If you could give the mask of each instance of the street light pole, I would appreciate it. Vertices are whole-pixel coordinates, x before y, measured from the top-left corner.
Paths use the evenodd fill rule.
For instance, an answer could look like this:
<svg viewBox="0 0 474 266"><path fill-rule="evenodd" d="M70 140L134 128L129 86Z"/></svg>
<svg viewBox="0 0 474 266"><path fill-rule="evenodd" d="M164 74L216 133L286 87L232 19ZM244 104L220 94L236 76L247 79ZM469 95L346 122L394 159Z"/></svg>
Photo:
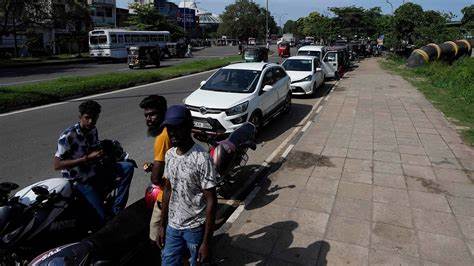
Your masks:
<svg viewBox="0 0 474 266"><path fill-rule="evenodd" d="M268 0L266 0L266 30L265 43L267 43L268 42L269 34L268 17L269 10L268 7Z"/></svg>

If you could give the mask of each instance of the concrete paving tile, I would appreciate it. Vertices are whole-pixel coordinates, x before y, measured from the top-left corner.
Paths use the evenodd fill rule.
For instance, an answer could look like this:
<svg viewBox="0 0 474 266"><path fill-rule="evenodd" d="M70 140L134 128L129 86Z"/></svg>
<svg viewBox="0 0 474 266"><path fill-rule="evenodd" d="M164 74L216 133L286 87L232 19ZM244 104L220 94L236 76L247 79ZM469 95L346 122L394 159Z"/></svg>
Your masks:
<svg viewBox="0 0 474 266"><path fill-rule="evenodd" d="M324 148L324 146L320 146L316 145L315 146L313 142L305 141L303 140L295 146L295 150L298 151L308 152L310 153L317 154L321 154L321 153Z"/></svg>
<svg viewBox="0 0 474 266"><path fill-rule="evenodd" d="M267 204L273 204L281 206L289 207L293 207L296 205L297 199L301 189L297 188L282 188L278 186L273 186L269 188L269 191L265 191L265 194L260 194L259 197L255 198L253 203L257 205L259 204L263 206ZM274 191L276 192L271 192Z"/></svg>
<svg viewBox="0 0 474 266"><path fill-rule="evenodd" d="M397 138L397 141L398 145L420 145L421 143L418 139L414 138L406 138L400 137L402 138Z"/></svg>
<svg viewBox="0 0 474 266"><path fill-rule="evenodd" d="M373 182L372 172L370 171L357 171L353 172L344 170L342 174L341 180L349 182L355 182L359 183L372 184Z"/></svg>
<svg viewBox="0 0 474 266"><path fill-rule="evenodd" d="M353 218L371 221L371 209L372 205L371 201L353 199L341 197L337 197L335 202L332 214L345 217Z"/></svg>
<svg viewBox="0 0 474 266"><path fill-rule="evenodd" d="M401 189L406 189L405 179L402 175L388 174L384 173L380 173L376 172L373 177L374 184L380 186L396 188Z"/></svg>
<svg viewBox="0 0 474 266"><path fill-rule="evenodd" d="M252 202L247 208L249 211L249 218L252 222L264 225L271 224L280 221L285 221L289 219L289 213L291 208L287 207L269 204L261 207Z"/></svg>
<svg viewBox="0 0 474 266"><path fill-rule="evenodd" d="M371 266L380 265L388 265L411 266L419 266L421 265L419 259L411 257L401 256L395 252L386 251L382 250L374 249L370 249L369 254L369 262Z"/></svg>
<svg viewBox="0 0 474 266"><path fill-rule="evenodd" d="M320 235L324 234L329 218L329 214L320 212L316 212L304 209L295 208L289 212L289 219L292 220L298 224L298 226L295 230L295 232L306 233L304 234Z"/></svg>
<svg viewBox="0 0 474 266"><path fill-rule="evenodd" d="M420 155L404 154L402 152L401 157L403 165L404 164L409 164L425 166L431 166L431 163L428 157L424 155Z"/></svg>
<svg viewBox="0 0 474 266"><path fill-rule="evenodd" d="M418 133L431 134L438 135L438 133L436 129L432 128L425 128L415 127Z"/></svg>
<svg viewBox="0 0 474 266"><path fill-rule="evenodd" d="M393 163L399 163L401 162L400 158L400 154L397 152L378 151L375 151L374 156L374 160L379 161L381 161Z"/></svg>
<svg viewBox="0 0 474 266"><path fill-rule="evenodd" d="M465 237L469 239L474 240L474 217L457 215L456 218L460 226L461 230Z"/></svg>
<svg viewBox="0 0 474 266"><path fill-rule="evenodd" d="M461 163L464 168L469 170L474 171L474 160L471 158L466 159L460 158L462 159L459 159Z"/></svg>
<svg viewBox="0 0 474 266"><path fill-rule="evenodd" d="M405 154L420 155L424 155L426 154L424 149L423 146L405 145L399 145L398 148L400 152L401 153Z"/></svg>
<svg viewBox="0 0 474 266"><path fill-rule="evenodd" d="M460 170L455 169L451 169L434 167L435 175L436 173L437 180L444 182L453 182L470 184L472 183L465 172Z"/></svg>
<svg viewBox="0 0 474 266"><path fill-rule="evenodd" d="M450 213L431 211L418 209L414 209L413 214L416 228L422 231L433 233L441 234L456 237L461 237L461 234L459 230L454 216Z"/></svg>
<svg viewBox="0 0 474 266"><path fill-rule="evenodd" d="M438 263L449 265L473 265L474 261L472 260L467 247L465 243L460 239L448 236L423 232L419 231L418 234L420 242L420 252L421 258L428 260L434 261Z"/></svg>
<svg viewBox="0 0 474 266"><path fill-rule="evenodd" d="M372 160L373 152L372 150L368 150L358 149L349 148L348 151L347 158L359 159Z"/></svg>
<svg viewBox="0 0 474 266"><path fill-rule="evenodd" d="M410 208L397 205L388 204L373 202L373 216L372 220L375 222L380 222L388 224L406 227L413 228L412 221L412 217Z"/></svg>
<svg viewBox="0 0 474 266"><path fill-rule="evenodd" d="M408 191L410 202L411 207L421 209L438 211L450 213L451 210L444 194L436 194L417 191Z"/></svg>
<svg viewBox="0 0 474 266"><path fill-rule="evenodd" d="M289 234L281 234L278 239L273 249L272 256L276 258L284 261L306 265L309 265L314 263L318 257L320 249L322 236L317 236L293 232Z"/></svg>
<svg viewBox="0 0 474 266"><path fill-rule="evenodd" d="M266 255L270 254L276 242L279 235L283 232L272 227L264 226L251 222L243 224L239 230L239 234L232 236L231 244L233 247L237 247L244 250L259 254Z"/></svg>
<svg viewBox="0 0 474 266"><path fill-rule="evenodd" d="M374 172L386 173L393 174L401 175L403 174L401 166L401 164L397 163L393 163L377 161L374 161Z"/></svg>
<svg viewBox="0 0 474 266"><path fill-rule="evenodd" d="M372 171L372 162L371 160L367 160L355 159L348 158L345 160L344 169L345 171L356 172L362 171L366 171L367 172Z"/></svg>
<svg viewBox="0 0 474 266"><path fill-rule="evenodd" d="M457 169L463 169L463 168L456 158L452 157L447 157L435 155L435 156L428 154L429 157L431 162L434 167L444 168Z"/></svg>
<svg viewBox="0 0 474 266"><path fill-rule="evenodd" d="M310 179L313 178L319 178L330 179L339 180L341 177L342 172L342 168L322 167L316 167L311 176Z"/></svg>
<svg viewBox="0 0 474 266"><path fill-rule="evenodd" d="M403 164L402 163L404 174L407 176L416 177L420 177L425 179L434 180L436 179L432 167L415 165Z"/></svg>
<svg viewBox="0 0 474 266"><path fill-rule="evenodd" d="M331 213L331 212L335 198L335 196L329 194L317 193L313 190L303 190L298 197L298 200L296 204L297 208L305 209L317 212Z"/></svg>
<svg viewBox="0 0 474 266"><path fill-rule="evenodd" d="M456 183L448 182L450 183L444 182L440 182L442 186L442 187L446 188L447 191L451 196L469 198L474 198L474 184Z"/></svg>
<svg viewBox="0 0 474 266"><path fill-rule="evenodd" d="M265 256L261 254L256 254L239 248L233 247L229 245L217 245L213 250L213 260L217 262L216 265L228 265L232 266L251 265L263 265Z"/></svg>
<svg viewBox="0 0 474 266"><path fill-rule="evenodd" d="M328 225L328 231L326 235L327 239L334 240L341 242L367 247L369 245L370 231L370 222L361 220L338 216L331 216Z"/></svg>
<svg viewBox="0 0 474 266"><path fill-rule="evenodd" d="M374 145L372 141L367 141L351 140L349 144L349 148L352 149L364 150L369 151L373 150L373 147Z"/></svg>
<svg viewBox="0 0 474 266"><path fill-rule="evenodd" d="M341 181L339 185L337 196L339 197L343 197L356 199L367 200L372 200L372 186L367 184L358 183L354 183Z"/></svg>
<svg viewBox="0 0 474 266"><path fill-rule="evenodd" d="M372 236L371 247L374 248L388 251L404 256L408 256L417 257L419 256L415 231L413 230L402 227L377 222L372 224Z"/></svg>
<svg viewBox="0 0 474 266"><path fill-rule="evenodd" d="M453 209L453 211L456 216L461 215L466 216L470 216L474 217L474 199L470 198L452 197L448 197L448 200L450 204Z"/></svg>
<svg viewBox="0 0 474 266"><path fill-rule="evenodd" d="M322 153L322 155L330 157L346 157L347 155L348 149L346 148L338 147L326 146Z"/></svg>
<svg viewBox="0 0 474 266"><path fill-rule="evenodd" d="M397 152L399 151L398 146L397 144L388 144L378 143L374 143L374 150L377 151L384 151L393 152Z"/></svg>
<svg viewBox="0 0 474 266"><path fill-rule="evenodd" d="M405 176L405 180L407 185L408 190L425 192L439 194L448 192L447 188L445 187L437 181L436 180L426 179L419 177L417 177Z"/></svg>
<svg viewBox="0 0 474 266"><path fill-rule="evenodd" d="M311 190L332 195L336 195L339 182L340 181L331 179L326 178L310 177L305 187L307 190Z"/></svg>
<svg viewBox="0 0 474 266"><path fill-rule="evenodd" d="M373 188L373 198L374 202L375 202L398 205L403 206L409 207L410 205L407 190L396 189L387 187L375 186Z"/></svg>
<svg viewBox="0 0 474 266"><path fill-rule="evenodd" d="M328 240L330 247L329 251L326 258L326 264L320 264L323 265L336 265L357 266L361 266L368 265L368 249L360 246L348 244L332 240Z"/></svg>

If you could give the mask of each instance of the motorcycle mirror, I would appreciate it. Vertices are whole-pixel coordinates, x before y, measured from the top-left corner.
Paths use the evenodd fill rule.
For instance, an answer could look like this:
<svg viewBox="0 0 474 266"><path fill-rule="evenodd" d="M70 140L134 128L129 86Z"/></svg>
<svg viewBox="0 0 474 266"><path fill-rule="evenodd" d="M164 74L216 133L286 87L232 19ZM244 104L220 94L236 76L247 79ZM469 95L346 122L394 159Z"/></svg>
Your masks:
<svg viewBox="0 0 474 266"><path fill-rule="evenodd" d="M32 189L33 192L38 196L45 196L49 195L49 190L44 187L40 186L34 186Z"/></svg>

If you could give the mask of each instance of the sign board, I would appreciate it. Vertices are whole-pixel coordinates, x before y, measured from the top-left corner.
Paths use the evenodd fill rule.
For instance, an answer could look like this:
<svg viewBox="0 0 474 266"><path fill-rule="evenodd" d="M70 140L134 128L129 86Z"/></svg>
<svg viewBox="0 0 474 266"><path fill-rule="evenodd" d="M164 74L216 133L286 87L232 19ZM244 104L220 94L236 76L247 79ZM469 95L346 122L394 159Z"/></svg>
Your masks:
<svg viewBox="0 0 474 266"><path fill-rule="evenodd" d="M186 8L180 8L178 9L177 18L177 22L181 27L186 26L187 28L191 28L196 26L196 14L194 9Z"/></svg>

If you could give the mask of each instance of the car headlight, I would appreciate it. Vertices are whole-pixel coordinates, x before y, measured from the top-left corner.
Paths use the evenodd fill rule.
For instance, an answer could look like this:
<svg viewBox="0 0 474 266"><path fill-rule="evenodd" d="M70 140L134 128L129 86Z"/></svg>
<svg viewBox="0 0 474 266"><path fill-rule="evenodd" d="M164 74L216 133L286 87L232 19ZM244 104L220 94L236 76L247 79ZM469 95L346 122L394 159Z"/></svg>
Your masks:
<svg viewBox="0 0 474 266"><path fill-rule="evenodd" d="M308 75L308 76L300 80L297 80L290 83L296 83L310 81L312 80L312 75Z"/></svg>
<svg viewBox="0 0 474 266"><path fill-rule="evenodd" d="M246 112L248 107L248 101L247 101L243 103L228 109L227 111L226 109L226 114L227 116L231 116Z"/></svg>
<svg viewBox="0 0 474 266"><path fill-rule="evenodd" d="M183 97L182 103L185 104L187 99L187 97L185 97L184 99Z"/></svg>

